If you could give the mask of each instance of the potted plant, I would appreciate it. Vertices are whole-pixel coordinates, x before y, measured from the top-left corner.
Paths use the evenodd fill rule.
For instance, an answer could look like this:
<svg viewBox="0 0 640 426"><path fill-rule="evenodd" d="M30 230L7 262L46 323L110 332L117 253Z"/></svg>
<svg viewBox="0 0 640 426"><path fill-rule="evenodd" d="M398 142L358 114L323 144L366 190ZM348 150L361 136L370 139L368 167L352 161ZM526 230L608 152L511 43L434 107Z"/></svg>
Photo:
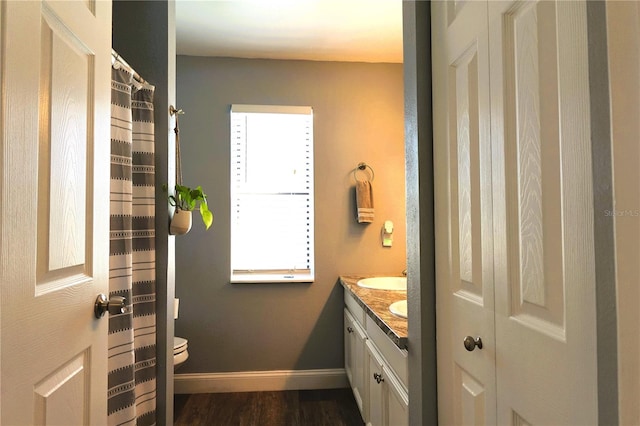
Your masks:
<svg viewBox="0 0 640 426"><path fill-rule="evenodd" d="M170 226L170 233L173 235L180 235L185 234L190 230L192 223L192 212L199 204L199 209L204 225L208 231L213 221L213 213L208 209L207 198L203 192L201 186L198 186L194 189L181 185L175 185L175 191L173 195L168 195L169 203L176 208Z"/></svg>

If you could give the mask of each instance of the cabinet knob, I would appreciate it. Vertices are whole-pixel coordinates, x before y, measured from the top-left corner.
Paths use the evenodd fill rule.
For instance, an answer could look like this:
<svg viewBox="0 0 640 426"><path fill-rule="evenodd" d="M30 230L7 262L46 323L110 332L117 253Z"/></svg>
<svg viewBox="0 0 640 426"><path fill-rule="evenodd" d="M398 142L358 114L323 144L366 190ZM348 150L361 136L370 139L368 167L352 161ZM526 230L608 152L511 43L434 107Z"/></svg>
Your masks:
<svg viewBox="0 0 640 426"><path fill-rule="evenodd" d="M355 330L351 327L349 326L348 325L347 330L349 333L353 333L354 331Z"/></svg>
<svg viewBox="0 0 640 426"><path fill-rule="evenodd" d="M384 379L380 373L373 373L373 378L377 381L375 382L380 383L384 381Z"/></svg>

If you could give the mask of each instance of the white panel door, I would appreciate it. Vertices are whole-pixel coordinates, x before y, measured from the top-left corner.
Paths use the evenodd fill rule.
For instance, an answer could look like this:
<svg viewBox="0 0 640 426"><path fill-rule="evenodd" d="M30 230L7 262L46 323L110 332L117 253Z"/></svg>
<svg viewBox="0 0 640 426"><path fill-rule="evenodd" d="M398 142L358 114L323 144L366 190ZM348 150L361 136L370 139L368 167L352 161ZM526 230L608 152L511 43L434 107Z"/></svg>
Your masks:
<svg viewBox="0 0 640 426"><path fill-rule="evenodd" d="M1 269L1 423L9 425L41 424L94 425L106 423L107 319L95 320L93 310L96 295L108 292L109 174L109 156L111 1L1 1L2 33L1 163Z"/></svg>
<svg viewBox="0 0 640 426"><path fill-rule="evenodd" d="M491 81L495 250L495 288L498 424L547 424L578 425L597 424L597 374L593 211L586 5L584 1L489 2L490 52Z"/></svg>
<svg viewBox="0 0 640 426"><path fill-rule="evenodd" d="M439 420L441 424L495 424L495 381L494 294L493 271L491 159L488 34L486 2L433 2L432 6L434 85L434 139L436 191L437 313ZM463 342L468 335L472 339L480 338L483 346L467 350Z"/></svg>

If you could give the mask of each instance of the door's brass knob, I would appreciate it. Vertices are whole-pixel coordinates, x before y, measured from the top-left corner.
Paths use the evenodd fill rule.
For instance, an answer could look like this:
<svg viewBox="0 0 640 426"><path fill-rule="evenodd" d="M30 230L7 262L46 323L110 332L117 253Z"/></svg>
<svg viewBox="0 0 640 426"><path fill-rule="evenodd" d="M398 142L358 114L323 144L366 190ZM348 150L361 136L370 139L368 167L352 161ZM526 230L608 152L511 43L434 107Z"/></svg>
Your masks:
<svg viewBox="0 0 640 426"><path fill-rule="evenodd" d="M464 345L467 351L472 351L477 347L482 350L483 346L482 341L480 337L475 338L475 339L471 336L466 336L464 339Z"/></svg>
<svg viewBox="0 0 640 426"><path fill-rule="evenodd" d="M101 318L107 310L111 314L119 314L127 312L126 302L126 298L119 296L113 296L109 299L103 294L99 294L95 301L94 308L94 313L96 318Z"/></svg>

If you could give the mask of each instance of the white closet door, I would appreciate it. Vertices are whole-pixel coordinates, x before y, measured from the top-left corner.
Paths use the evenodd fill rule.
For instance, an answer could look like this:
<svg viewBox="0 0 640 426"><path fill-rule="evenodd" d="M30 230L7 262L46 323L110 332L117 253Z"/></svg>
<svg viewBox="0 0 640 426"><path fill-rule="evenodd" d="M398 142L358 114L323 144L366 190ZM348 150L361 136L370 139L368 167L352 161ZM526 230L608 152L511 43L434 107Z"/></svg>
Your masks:
<svg viewBox="0 0 640 426"><path fill-rule="evenodd" d="M441 424L597 424L596 336L593 213L586 9L585 2L492 2L434 2L432 7L434 76L434 142L435 146L438 369L439 418ZM461 341L466 335L483 339L483 349L466 352Z"/></svg>
<svg viewBox="0 0 640 426"><path fill-rule="evenodd" d="M486 2L433 2L434 128L436 190L437 303L439 423L444 424L495 424L496 417L493 257L493 243L489 75L489 55ZM482 347L468 352L463 343L467 336L482 339Z"/></svg>
<svg viewBox="0 0 640 426"><path fill-rule="evenodd" d="M597 425L596 328L592 182L586 8L585 1L490 2L489 9L492 120L496 322L497 423L520 425Z"/></svg>

